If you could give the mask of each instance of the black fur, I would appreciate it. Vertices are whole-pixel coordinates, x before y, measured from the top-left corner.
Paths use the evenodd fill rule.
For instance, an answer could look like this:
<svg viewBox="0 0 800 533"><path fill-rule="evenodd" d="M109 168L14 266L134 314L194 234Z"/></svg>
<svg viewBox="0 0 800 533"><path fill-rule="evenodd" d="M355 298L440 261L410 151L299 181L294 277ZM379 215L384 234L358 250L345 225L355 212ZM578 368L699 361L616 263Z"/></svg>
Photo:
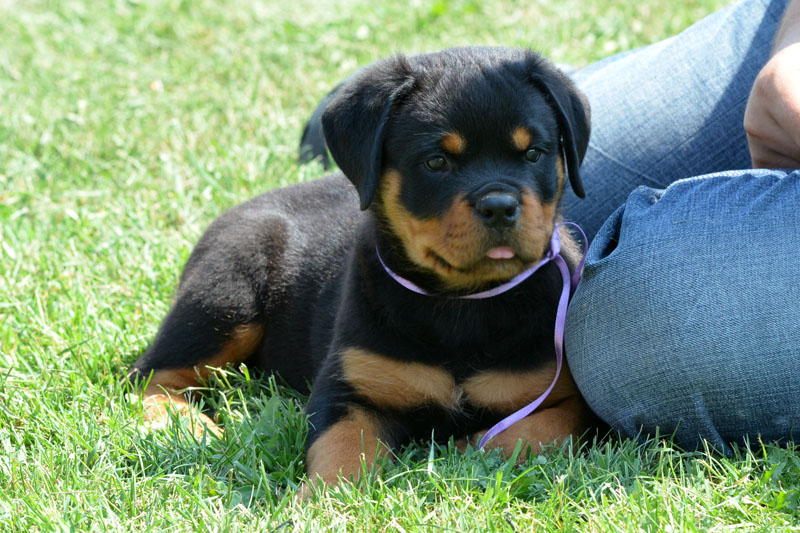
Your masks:
<svg viewBox="0 0 800 533"><path fill-rule="evenodd" d="M413 83L415 79L407 79L408 68L403 57L386 60L370 67L369 72L361 72L335 87L318 105L305 127L300 144L300 162L308 162L316 159L322 162L325 169L329 168L326 135L353 142L347 146L363 151L370 145L358 143L358 139L347 134L348 126L360 130L362 117L350 115L344 110L343 116L339 116L343 102L352 100L352 95L345 93L345 87L363 92L362 99L366 105L361 111L366 111L372 104L372 120L379 116L387 118L385 114L376 113L382 103L392 104L388 97L405 82ZM563 139L563 147L571 185L576 195L583 198L585 194L580 176L580 164L587 150L590 134L590 108L588 102L567 76L540 57L527 50L518 50L518 54L525 57L521 60L522 76L528 76L531 83L549 97L549 102L554 108ZM434 54L430 56L416 56L415 63L422 63L429 59L447 61L465 49L452 49L449 54ZM359 76L366 76L378 82L375 86L358 87L348 83ZM336 162L346 175L352 163L348 158ZM481 53L507 54L507 49L481 49ZM380 130L382 124L370 124L366 129L375 132ZM385 73L386 79L381 79L376 74ZM331 106L331 102L339 102L338 112L336 105ZM378 159L381 154L371 154ZM362 198L362 209L366 208ZM327 116L328 127L324 125ZM439 67L446 66L440 62Z"/></svg>
<svg viewBox="0 0 800 533"><path fill-rule="evenodd" d="M426 268L408 257L404 240L393 231L386 201L379 194L383 174L390 169L402 176L399 205L416 221L440 219L460 196L471 199L493 191L518 196L527 189L543 202L557 202L560 192L555 164L563 152L571 184L577 195L583 195L579 169L589 138L589 109L570 81L545 60L531 51L496 48L461 48L427 55L389 58L363 70L333 93L321 118L324 140L316 126L306 128L307 143L318 149L327 145L344 174L269 192L226 212L208 228L185 267L176 301L151 346L134 366L140 375L167 368L190 368L217 354L238 324L264 324L265 336L246 364L279 373L290 385L303 391L311 380L309 445L344 415L348 405L361 405L375 414L392 446L416 438L464 436L488 427L506 414L464 403L458 412L424 404L410 411L377 408L358 394L343 377L340 354L349 347L367 350L397 361L416 361L446 370L458 382L486 369L531 370L553 361L554 316L562 282L557 270L551 263L518 288L490 300L469 301L450 298L466 289L454 288L440 273ZM440 136L453 130L464 134L467 149L461 154L449 155L447 173L430 172L423 162L441 152ZM509 146L509 134L517 125L529 128L542 157L533 164ZM378 262L376 248L393 269L438 295L431 298L412 293L392 280ZM477 278L475 289L496 285L500 280ZM502 234L487 230L488 236L504 243ZM530 264L540 257L525 257Z"/></svg>

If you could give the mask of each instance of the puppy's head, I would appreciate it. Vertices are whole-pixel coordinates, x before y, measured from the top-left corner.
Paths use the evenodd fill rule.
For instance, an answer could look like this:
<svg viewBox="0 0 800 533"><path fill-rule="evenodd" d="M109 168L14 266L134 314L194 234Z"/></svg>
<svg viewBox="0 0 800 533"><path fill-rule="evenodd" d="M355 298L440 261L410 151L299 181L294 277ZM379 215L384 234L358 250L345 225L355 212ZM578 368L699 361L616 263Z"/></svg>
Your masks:
<svg viewBox="0 0 800 533"><path fill-rule="evenodd" d="M359 193L362 209L372 207L383 227L401 241L406 257L418 268L436 275L445 285L454 288L471 288L509 279L540 259L546 251L567 175L575 194L583 196L579 167L589 142L589 106L568 78L540 56L530 51L499 48L461 48L411 57L398 56L369 66L340 91L322 116L322 125L332 156Z"/></svg>

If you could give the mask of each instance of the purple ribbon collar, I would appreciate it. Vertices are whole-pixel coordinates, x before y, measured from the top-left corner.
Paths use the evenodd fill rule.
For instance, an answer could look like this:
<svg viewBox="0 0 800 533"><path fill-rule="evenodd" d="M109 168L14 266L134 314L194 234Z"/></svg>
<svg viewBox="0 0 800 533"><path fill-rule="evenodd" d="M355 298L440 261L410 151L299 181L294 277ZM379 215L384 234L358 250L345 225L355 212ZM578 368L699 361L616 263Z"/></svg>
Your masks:
<svg viewBox="0 0 800 533"><path fill-rule="evenodd" d="M555 262L562 276L563 284L562 290L558 305L554 335L554 346L556 354L556 371L552 383L539 397L524 407L513 413L496 424L482 437L478 447L482 449L489 440L512 425L530 414L541 405L552 391L559 378L563 364L563 343L567 308L570 297L577 286L581 275L586 255L585 244L583 254L571 278L566 262L560 254L561 246L558 230L561 226L568 225L573 226L579 230L586 244L586 236L582 229L577 224L570 222L564 222L556 225L552 234L548 253L538 262L507 282L491 289L466 295L451 297L457 299L484 299L493 297L509 291L526 280L545 264L551 261ZM376 253L381 264L388 275L405 288L416 293L427 296L433 296L422 288L392 271L384 262L376 247Z"/></svg>

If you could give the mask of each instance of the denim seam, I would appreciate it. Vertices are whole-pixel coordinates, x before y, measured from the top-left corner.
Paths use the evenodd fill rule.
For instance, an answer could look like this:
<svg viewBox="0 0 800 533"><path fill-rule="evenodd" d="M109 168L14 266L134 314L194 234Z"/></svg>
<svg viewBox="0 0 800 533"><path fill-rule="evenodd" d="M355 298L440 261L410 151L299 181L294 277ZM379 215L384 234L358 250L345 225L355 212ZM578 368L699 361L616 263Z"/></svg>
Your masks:
<svg viewBox="0 0 800 533"><path fill-rule="evenodd" d="M694 142L700 135L695 134L688 138L682 143L676 147L676 149L660 158L655 163L656 167L671 157L674 157L675 152L678 151ZM707 123L703 124L704 129L712 126L725 118L724 114L714 114ZM749 99L749 93L748 95L737 100L735 104L739 105L744 102L745 104ZM677 179L684 179L690 176L684 176ZM735 105L730 108L736 107Z"/></svg>
<svg viewBox="0 0 800 533"><path fill-rule="evenodd" d="M662 187L662 184L650 176L639 171L625 164L618 159L612 156L594 144L590 143L590 145L596 153L624 169L641 178L649 186L658 187Z"/></svg>

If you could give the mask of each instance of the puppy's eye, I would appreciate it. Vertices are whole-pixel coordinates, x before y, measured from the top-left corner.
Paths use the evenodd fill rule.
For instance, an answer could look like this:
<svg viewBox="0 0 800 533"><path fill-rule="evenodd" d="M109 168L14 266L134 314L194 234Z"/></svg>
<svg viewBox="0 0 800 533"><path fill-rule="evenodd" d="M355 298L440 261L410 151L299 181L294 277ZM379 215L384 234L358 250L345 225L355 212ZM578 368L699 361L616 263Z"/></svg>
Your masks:
<svg viewBox="0 0 800 533"><path fill-rule="evenodd" d="M541 158L542 153L539 149L535 148L529 148L525 154L525 159L530 162L536 162Z"/></svg>
<svg viewBox="0 0 800 533"><path fill-rule="evenodd" d="M425 167L429 170L436 172L442 171L447 168L447 162L445 158L441 156L435 156L425 161Z"/></svg>

